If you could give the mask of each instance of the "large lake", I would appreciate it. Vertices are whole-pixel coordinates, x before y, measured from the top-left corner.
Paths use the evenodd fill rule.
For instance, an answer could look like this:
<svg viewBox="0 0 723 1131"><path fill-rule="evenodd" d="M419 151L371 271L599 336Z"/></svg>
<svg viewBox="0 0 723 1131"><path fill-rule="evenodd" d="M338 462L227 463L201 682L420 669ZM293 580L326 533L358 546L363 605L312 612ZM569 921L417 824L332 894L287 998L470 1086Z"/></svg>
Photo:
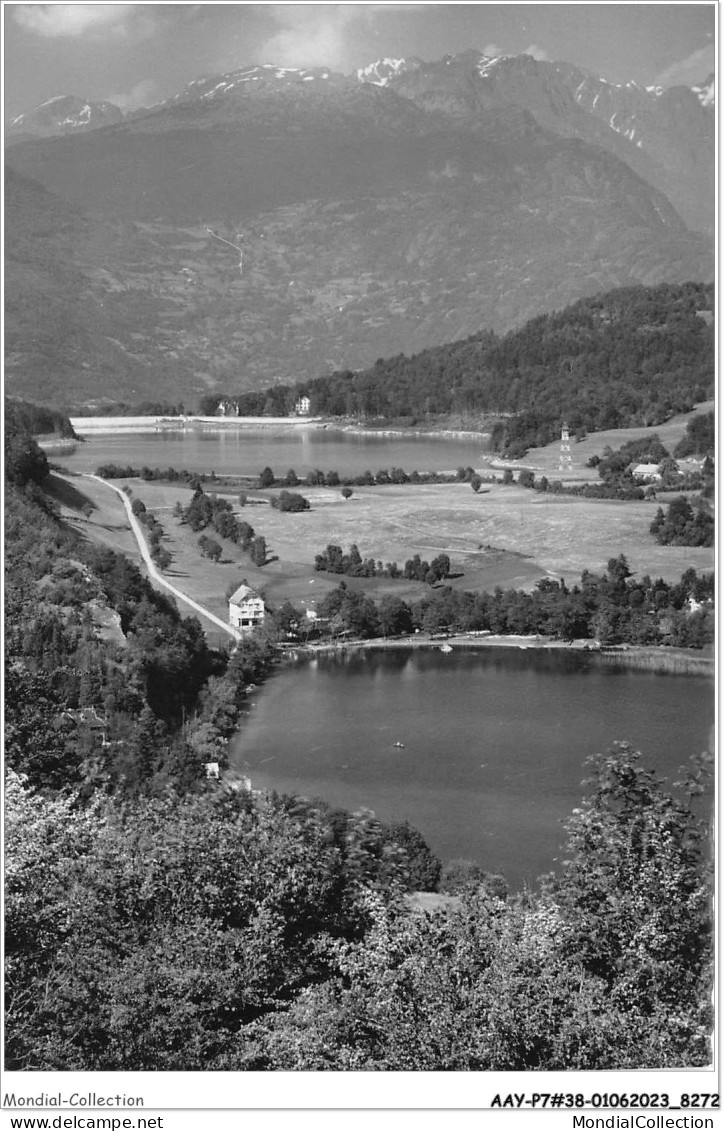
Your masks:
<svg viewBox="0 0 723 1131"><path fill-rule="evenodd" d="M374 650L320 657L281 671L259 689L230 751L232 768L249 776L254 786L321 798L349 809L370 808L382 819L409 819L443 861L460 856L476 860L487 870L502 872L514 888L555 867L564 838L561 823L582 800L585 758L619 740L628 740L645 755L645 764L673 781L689 756L709 747L714 717L713 682L707 678L663 675L611 669L590 658L555 652L458 649L447 655L435 650Z"/></svg>
<svg viewBox="0 0 723 1131"><path fill-rule="evenodd" d="M386 435L374 433L357 433L314 427L291 427L281 430L223 425L217 429L196 427L181 431L172 430L143 433L93 435L77 446L75 453L49 457L72 471L93 472L101 463L112 462L132 466L169 467L221 474L256 475L267 465L280 477L293 468L300 477L315 469L353 474L399 467L409 472L456 470L459 465L480 468L482 454L490 451L486 438L421 435Z"/></svg>

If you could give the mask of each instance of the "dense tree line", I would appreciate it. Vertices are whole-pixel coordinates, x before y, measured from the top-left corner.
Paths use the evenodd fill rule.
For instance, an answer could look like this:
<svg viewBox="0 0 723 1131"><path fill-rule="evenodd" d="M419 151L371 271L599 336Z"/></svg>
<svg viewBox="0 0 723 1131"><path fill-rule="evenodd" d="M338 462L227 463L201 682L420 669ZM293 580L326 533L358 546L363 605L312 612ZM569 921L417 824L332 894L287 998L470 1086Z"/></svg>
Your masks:
<svg viewBox="0 0 723 1131"><path fill-rule="evenodd" d="M336 469L326 471L316 468L307 473L302 483L309 487L370 486L379 486L393 484L414 484L447 483L459 481L468 481L476 474L472 468L463 468L453 475L440 472L427 472L421 473L416 470L408 472L401 468L392 467L391 469L381 469L374 473L368 469L356 475L340 474ZM282 479L277 478L270 467L263 469L257 480L257 486L262 489L280 486L299 486L301 482L294 469L290 469Z"/></svg>
<svg viewBox="0 0 723 1131"><path fill-rule="evenodd" d="M550 480L543 474L538 480L530 469L524 469L519 472L516 482L520 486L543 493L598 499L614 499L624 501L640 501L646 497L646 489L634 483L631 475L627 474L598 483L567 483L560 480ZM504 473L502 482L508 486L515 482L513 470L507 468Z"/></svg>
<svg viewBox="0 0 723 1131"><path fill-rule="evenodd" d="M208 472L201 472L185 469L150 467L144 465L139 468L111 462L97 466L95 474L102 478L109 479L124 479L139 478L146 482L185 483L194 491L200 485L209 484L217 488L222 485L235 484L246 477L233 475L227 477L218 475L212 470Z"/></svg>
<svg viewBox="0 0 723 1131"><path fill-rule="evenodd" d="M685 436L680 440L675 449L674 453L676 457L683 458L690 456L713 456L715 452L715 415L712 411L695 417L688 422Z"/></svg>
<svg viewBox="0 0 723 1131"><path fill-rule="evenodd" d="M41 484L50 472L46 456L31 434L7 417L4 432L4 469L6 482L22 487L30 482Z"/></svg>
<svg viewBox="0 0 723 1131"><path fill-rule="evenodd" d="M148 511L142 500L134 499L131 505L132 513L146 529L146 540L152 561L162 570L167 570L172 560L170 552L161 544L164 536L164 529L153 513ZM128 488L126 493L131 494Z"/></svg>
<svg viewBox="0 0 723 1131"><path fill-rule="evenodd" d="M449 556L443 553L437 556L431 563L422 560L418 554L407 561L402 569L394 562L383 563L372 558L363 559L356 544L352 544L347 554L337 545L329 544L324 552L315 556L315 570L357 577L383 577L422 581L432 585L450 576L451 566Z"/></svg>
<svg viewBox="0 0 723 1131"><path fill-rule="evenodd" d="M86 406L80 406L73 409L73 415L86 417L109 416L145 416L150 415L175 417L184 415L188 411L182 402L175 404L170 402L146 400L135 404L130 404L126 402L102 402L91 409Z"/></svg>
<svg viewBox="0 0 723 1131"><path fill-rule="evenodd" d="M658 542L665 545L700 546L712 547L714 545L715 527L714 518L705 500L699 498L694 506L687 498L681 496L670 503L665 512L659 507L649 529Z"/></svg>
<svg viewBox="0 0 723 1131"><path fill-rule="evenodd" d="M178 505L178 517L196 533L211 527L220 537L228 539L239 545L250 554L255 565L263 566L267 560L266 541L263 536L255 534L253 527L247 522L237 519L228 500L215 495L207 495L199 484L196 488L189 504L184 508ZM202 546L203 553L207 552L204 547L210 544L208 540Z"/></svg>
<svg viewBox="0 0 723 1131"><path fill-rule="evenodd" d="M476 474L473 468L460 468L453 476L440 472L420 472L416 470L408 472L401 468L381 469L374 474L370 469L356 475L341 474L336 470L311 469L301 480L294 469L289 469L283 477L277 477L271 468L267 467L255 478L255 486L261 490L275 487L322 486L330 487L347 486L368 486L410 483L414 484L445 483L470 480ZM184 469L136 467L108 462L97 467L96 474L102 478L117 479L141 478L145 481L185 482L193 489L204 483L216 484L223 479L214 473L204 474Z"/></svg>
<svg viewBox="0 0 723 1131"><path fill-rule="evenodd" d="M308 395L315 415L408 420L413 423L435 415L458 415L468 418L501 415L492 433L495 449L517 459L531 446L547 445L557 434L564 418L575 435L605 429L658 424L714 395L714 330L697 312L714 310L712 284L687 283L629 287L581 300L560 313L543 315L500 338L486 330L459 342L424 351L416 356L379 359L371 368L358 372L343 370L307 383L230 396L242 415L288 415L301 395ZM226 394L203 397L201 411L212 413Z"/></svg>
<svg viewBox="0 0 723 1131"><path fill-rule="evenodd" d="M686 571L676 585L646 575L638 579L631 575L625 556L609 560L606 572L598 575L585 570L579 584L568 587L564 580L542 579L533 592L496 588L493 593L471 593L438 585L427 597L411 602L395 596L384 596L379 603L342 582L338 588L325 596L317 608L318 616L328 621L332 632L343 632L366 639L384 636L399 636L415 631L430 633L460 633L485 631L503 635L541 635L563 640L582 639L596 640L602 644L670 645L678 647L700 648L713 642L715 627L713 604L715 586L712 575L699 576L693 568ZM700 607L692 611L691 601Z"/></svg>
<svg viewBox="0 0 723 1131"><path fill-rule="evenodd" d="M145 466L138 468L128 465L122 465L111 462L98 466L95 473L102 478L141 478L146 481L160 480L170 482L183 482L191 484L207 477L195 472L182 469L178 470L172 467L165 469L156 468L152 469Z"/></svg>
<svg viewBox="0 0 723 1131"><path fill-rule="evenodd" d="M55 434L62 438L74 439L78 438L67 415L57 410L18 399L8 397L5 401L5 429L13 432L24 431L33 436Z"/></svg>

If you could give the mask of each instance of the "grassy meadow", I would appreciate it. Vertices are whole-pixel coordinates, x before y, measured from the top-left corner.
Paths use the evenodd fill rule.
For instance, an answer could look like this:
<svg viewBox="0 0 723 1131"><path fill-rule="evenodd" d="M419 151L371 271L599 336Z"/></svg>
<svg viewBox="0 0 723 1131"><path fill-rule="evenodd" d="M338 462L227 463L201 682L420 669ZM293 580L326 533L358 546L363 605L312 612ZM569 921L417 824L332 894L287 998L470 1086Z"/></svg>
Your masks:
<svg viewBox="0 0 723 1131"><path fill-rule="evenodd" d="M191 490L181 485L128 480L127 484L162 523L172 564L166 575L179 588L221 617L227 616L226 592L244 580L262 591L272 606L286 599L298 604L312 604L340 582L341 576L315 572L313 559L332 542L346 550L355 542L363 558L402 565L416 553L428 560L443 552L450 556L454 577L449 581L454 587L476 591L493 590L496 586L532 589L541 577L562 577L572 585L584 569L603 571L609 558L624 553L634 573L675 580L690 566L702 572L713 567L712 549L660 546L648 531L658 504L673 496L659 495L657 503L595 500L538 493L512 485L485 483L477 495L467 483L360 487L345 501L338 488L299 488L311 503L311 511L284 514L268 505L273 491L251 491L247 505L241 508L236 494L227 493L236 513L265 538L270 561L259 569L237 545L222 540L223 555L216 565L199 554L198 536L172 514L176 502L189 503ZM55 477L55 493L67 518L88 537L140 560L119 497L106 486L90 479ZM387 591L408 598L428 592L426 585L398 580L346 578L347 584L378 597Z"/></svg>
<svg viewBox="0 0 723 1131"><path fill-rule="evenodd" d="M218 490L232 503L235 513L266 539L269 562L259 569L237 545L224 540L221 560L215 564L200 554L197 535L172 515L176 503L186 506L192 496L188 486L131 479L123 482L162 523L172 563L166 577L178 588L224 619L227 615L226 593L244 580L262 592L273 607L286 599L303 606L312 605L340 582L341 576L315 572L314 557L332 543L346 551L355 542L363 558L402 566L414 553L429 561L442 552L449 554L453 570L452 587L474 591L490 591L496 587L532 589L542 577L562 578L574 585L583 570L603 571L609 558L625 553L634 574L677 580L690 566L700 572L714 568L714 550L659 545L648 530L657 508L676 496L660 493L656 501L623 502L552 495L486 481L477 495L466 482L355 487L346 501L338 488L299 486L312 505L310 511L285 514L269 506L275 491L250 490L247 505L240 506L237 492ZM55 474L50 489L65 516L86 537L141 561L119 497L104 484L80 476ZM672 452L692 416L713 409L711 401L654 429L641 428L594 433L571 446L571 465L564 480L597 482L597 471L586 467L589 458L655 431ZM424 584L399 580L344 578L348 585L377 597L387 592L414 599L429 590ZM513 467L527 467L551 480L559 477L559 441L531 452ZM481 475L492 475L490 466L479 466ZM493 467L506 466L493 458Z"/></svg>

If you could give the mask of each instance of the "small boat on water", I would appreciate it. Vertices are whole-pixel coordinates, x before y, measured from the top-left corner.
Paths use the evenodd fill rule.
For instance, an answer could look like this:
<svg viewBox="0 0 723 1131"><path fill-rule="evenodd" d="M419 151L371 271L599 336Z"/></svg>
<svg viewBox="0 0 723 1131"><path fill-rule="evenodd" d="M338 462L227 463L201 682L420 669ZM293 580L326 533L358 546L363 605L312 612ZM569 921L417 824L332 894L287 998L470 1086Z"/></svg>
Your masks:
<svg viewBox="0 0 723 1131"><path fill-rule="evenodd" d="M394 743L394 747L397 748L405 748L405 744L399 741L398 741Z"/></svg>
<svg viewBox="0 0 723 1131"><path fill-rule="evenodd" d="M451 645L445 643L439 646L439 650L444 653L451 653L453 650Z"/></svg>

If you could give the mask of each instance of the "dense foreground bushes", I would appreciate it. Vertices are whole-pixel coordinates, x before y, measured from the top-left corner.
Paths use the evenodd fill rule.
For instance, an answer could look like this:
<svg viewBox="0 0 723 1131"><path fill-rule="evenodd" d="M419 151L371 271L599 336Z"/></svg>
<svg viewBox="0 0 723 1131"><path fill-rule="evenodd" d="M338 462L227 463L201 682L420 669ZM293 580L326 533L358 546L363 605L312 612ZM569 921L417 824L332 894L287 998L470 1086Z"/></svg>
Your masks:
<svg viewBox="0 0 723 1131"><path fill-rule="evenodd" d="M700 790L702 764L695 763L681 799L671 796L624 743L593 759L587 799L570 820L561 874L542 881L537 892L504 900L476 883L428 914L406 900L404 854L386 842L370 813L341 820L322 805L213 787L203 795L138 801L119 809L106 801L81 810L71 794L42 797L11 773L7 791L6 857L7 861L7 1067L18 1070L185 1070L292 1069L467 1070L653 1068L705 1065L710 1059L711 920L708 828L687 802Z"/></svg>

